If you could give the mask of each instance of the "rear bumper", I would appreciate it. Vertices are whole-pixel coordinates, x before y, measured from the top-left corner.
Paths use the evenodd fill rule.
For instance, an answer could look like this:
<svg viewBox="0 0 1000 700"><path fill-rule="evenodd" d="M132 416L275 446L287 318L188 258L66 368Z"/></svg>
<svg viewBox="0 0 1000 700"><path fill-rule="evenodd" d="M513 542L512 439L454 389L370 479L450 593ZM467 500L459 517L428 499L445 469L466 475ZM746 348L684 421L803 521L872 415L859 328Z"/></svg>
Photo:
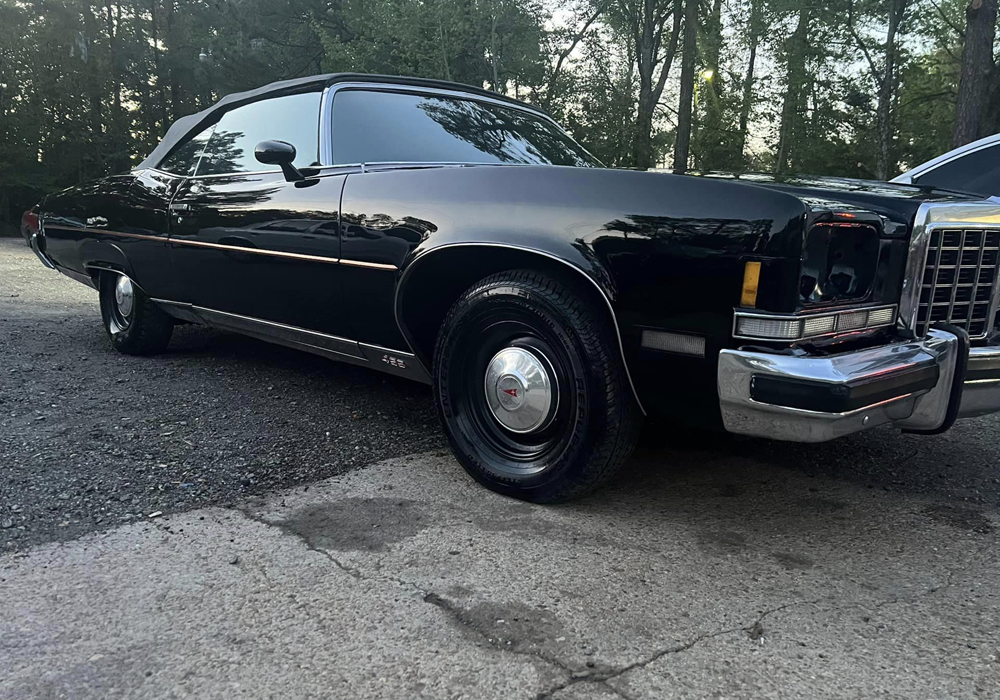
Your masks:
<svg viewBox="0 0 1000 700"><path fill-rule="evenodd" d="M968 348L968 340L958 331L935 329L922 339L824 357L783 355L740 350L723 350L719 355L718 388L724 426L729 432L796 442L820 442L887 423L915 432L930 433L945 431L956 418L977 416L1000 411L1000 347Z"/></svg>
<svg viewBox="0 0 1000 700"><path fill-rule="evenodd" d="M49 269L56 269L55 264L46 256L44 248L44 239L40 231L32 234L28 241L29 245L41 262Z"/></svg>

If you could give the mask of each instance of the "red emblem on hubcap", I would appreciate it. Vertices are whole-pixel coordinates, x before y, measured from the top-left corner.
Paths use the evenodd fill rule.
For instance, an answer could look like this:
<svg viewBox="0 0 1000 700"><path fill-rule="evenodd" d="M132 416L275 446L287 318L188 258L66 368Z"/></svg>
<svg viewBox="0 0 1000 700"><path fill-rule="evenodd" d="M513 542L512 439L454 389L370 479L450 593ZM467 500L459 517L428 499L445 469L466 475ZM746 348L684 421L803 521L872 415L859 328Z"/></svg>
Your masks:
<svg viewBox="0 0 1000 700"><path fill-rule="evenodd" d="M511 389L504 389L502 390L503 392L516 398L517 396L517 391L516 387Z"/></svg>

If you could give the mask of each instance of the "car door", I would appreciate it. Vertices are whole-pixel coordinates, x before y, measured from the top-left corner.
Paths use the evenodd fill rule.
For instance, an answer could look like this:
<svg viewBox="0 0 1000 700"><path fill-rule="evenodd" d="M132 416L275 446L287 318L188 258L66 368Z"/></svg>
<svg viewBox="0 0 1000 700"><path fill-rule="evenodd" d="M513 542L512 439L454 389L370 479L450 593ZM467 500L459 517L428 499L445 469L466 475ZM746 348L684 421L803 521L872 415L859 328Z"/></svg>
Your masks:
<svg viewBox="0 0 1000 700"><path fill-rule="evenodd" d="M344 169L319 168L320 91L267 97L225 112L215 125L193 176L182 182L170 204L170 236L174 269L184 289L183 300L215 314L215 322L270 336L292 334L297 342L310 342L338 352L357 354L356 344L337 340L351 334L346 324L340 274L339 204L345 178ZM254 160L254 145L265 140L283 140L297 147L295 166L305 168L310 177L298 182L287 182L281 172Z"/></svg>

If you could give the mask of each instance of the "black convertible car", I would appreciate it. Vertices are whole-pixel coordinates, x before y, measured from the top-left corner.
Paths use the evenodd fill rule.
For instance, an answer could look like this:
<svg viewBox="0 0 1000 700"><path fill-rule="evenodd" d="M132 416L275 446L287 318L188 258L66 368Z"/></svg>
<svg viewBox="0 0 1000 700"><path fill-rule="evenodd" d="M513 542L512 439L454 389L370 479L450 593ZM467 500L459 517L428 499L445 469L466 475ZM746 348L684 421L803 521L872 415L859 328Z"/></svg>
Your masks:
<svg viewBox="0 0 1000 700"><path fill-rule="evenodd" d="M232 96L173 125L159 147L135 170L49 196L41 205L40 228L30 242L43 263L99 290L104 324L115 348L128 353L155 353L166 346L177 321L215 326L429 383L454 452L467 470L487 487L522 498L551 503L577 496L604 482L628 456L645 413L718 426L735 433L792 441L821 441L887 423L928 435L948 429L956 419L1000 410L1000 274L1000 205L977 196L917 186L829 179L720 178L605 169L543 112L514 100L470 87L427 80L339 74L283 82Z"/></svg>

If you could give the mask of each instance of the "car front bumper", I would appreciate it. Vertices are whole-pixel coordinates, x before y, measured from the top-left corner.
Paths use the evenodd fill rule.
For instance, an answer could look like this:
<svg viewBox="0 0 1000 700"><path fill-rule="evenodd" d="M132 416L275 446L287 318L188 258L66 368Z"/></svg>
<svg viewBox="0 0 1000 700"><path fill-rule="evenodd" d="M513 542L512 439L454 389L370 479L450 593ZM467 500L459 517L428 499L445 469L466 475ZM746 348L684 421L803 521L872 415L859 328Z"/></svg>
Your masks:
<svg viewBox="0 0 1000 700"><path fill-rule="evenodd" d="M944 329L932 329L925 338L823 357L778 354L743 350L722 350L718 364L718 388L723 422L728 432L796 442L820 442L888 423L913 432L930 433L945 431L956 418L979 416L1000 411L1000 346L969 347L967 337Z"/></svg>

